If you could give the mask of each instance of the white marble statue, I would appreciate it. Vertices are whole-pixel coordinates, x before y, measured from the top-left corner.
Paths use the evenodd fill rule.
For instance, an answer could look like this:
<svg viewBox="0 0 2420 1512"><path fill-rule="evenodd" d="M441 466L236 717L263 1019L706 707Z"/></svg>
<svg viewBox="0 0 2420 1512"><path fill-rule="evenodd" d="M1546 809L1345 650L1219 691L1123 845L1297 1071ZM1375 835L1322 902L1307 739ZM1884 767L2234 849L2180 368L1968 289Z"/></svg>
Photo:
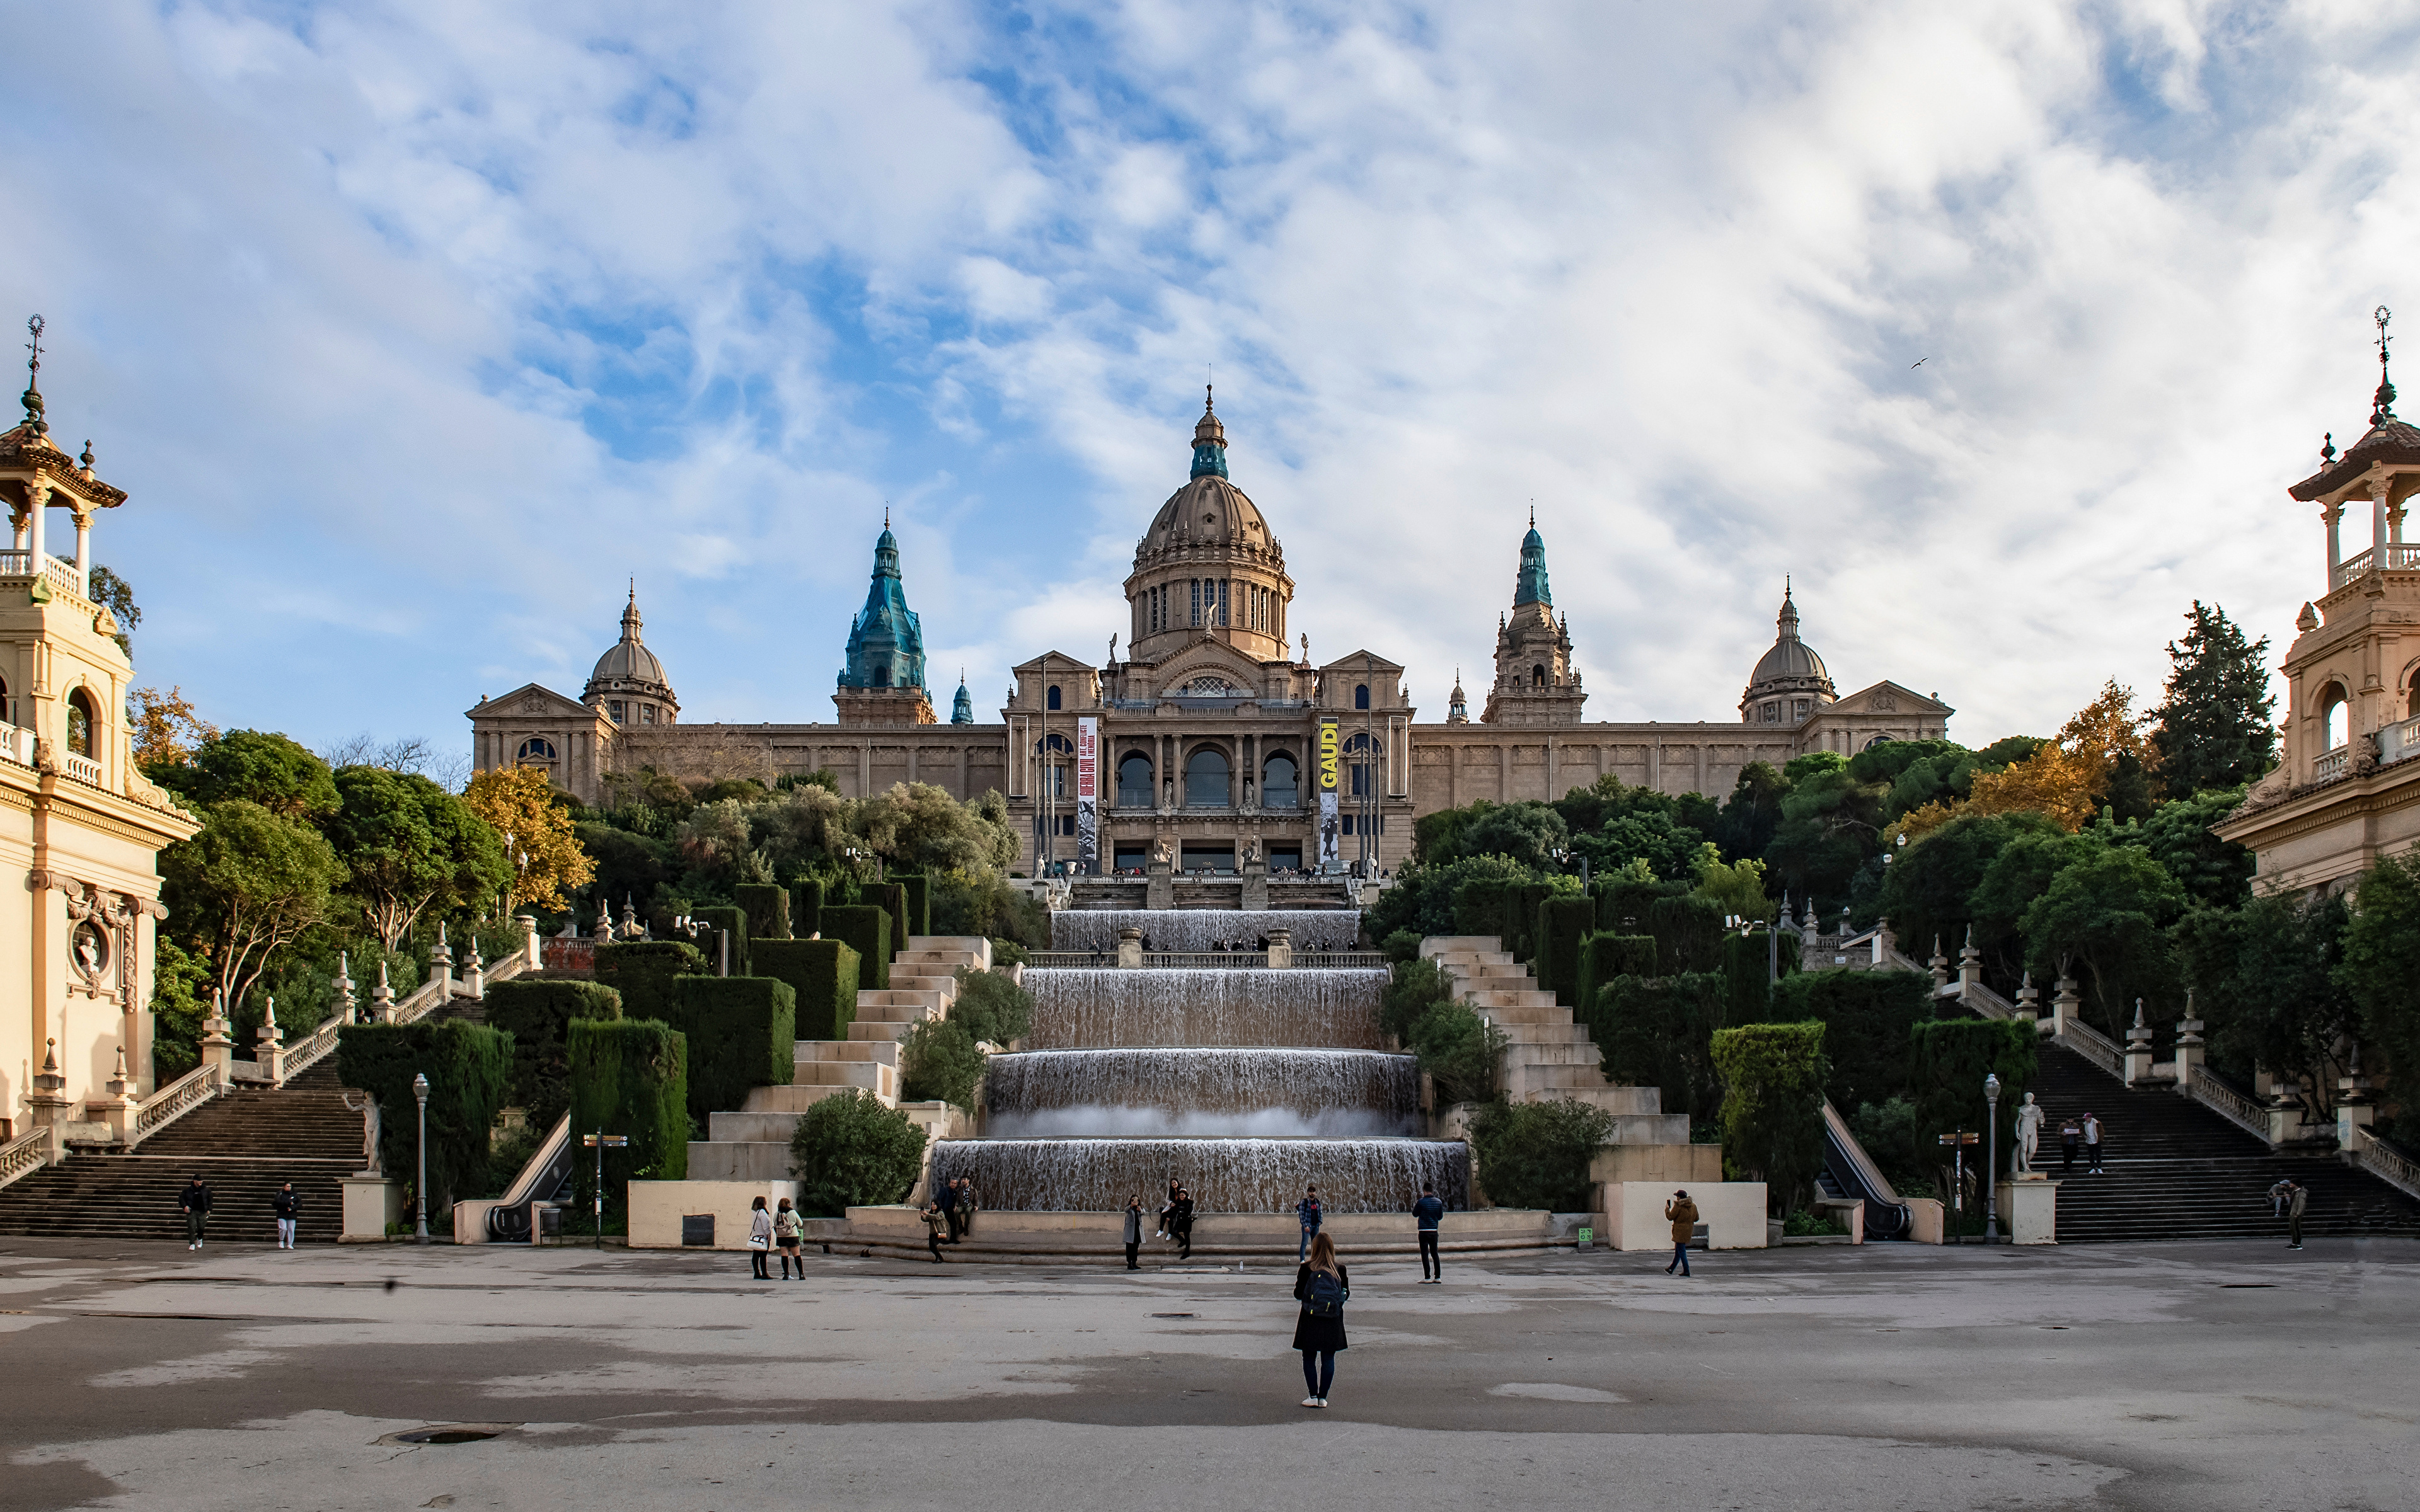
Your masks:
<svg viewBox="0 0 2420 1512"><path fill-rule="evenodd" d="M2043 1112L2036 1103L2034 1094L2030 1091L2024 1094L2022 1103L2015 1115L2015 1149L2016 1169L2030 1174L2039 1141L2040 1129L2044 1118Z"/></svg>
<svg viewBox="0 0 2420 1512"><path fill-rule="evenodd" d="M348 1109L361 1114L363 1119L363 1173L373 1175L382 1175L380 1151L381 1115L375 1095L366 1091L360 1092L361 1101L356 1103L354 1091L348 1090L340 1094Z"/></svg>

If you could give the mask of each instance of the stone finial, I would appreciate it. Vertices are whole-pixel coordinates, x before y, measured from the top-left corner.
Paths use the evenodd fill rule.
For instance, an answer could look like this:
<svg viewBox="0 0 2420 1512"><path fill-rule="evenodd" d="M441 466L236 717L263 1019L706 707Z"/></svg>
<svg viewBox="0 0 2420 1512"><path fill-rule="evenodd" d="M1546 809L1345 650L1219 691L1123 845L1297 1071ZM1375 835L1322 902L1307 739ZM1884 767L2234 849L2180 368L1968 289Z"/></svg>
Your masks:
<svg viewBox="0 0 2420 1512"><path fill-rule="evenodd" d="M372 995L372 1016L378 1023L392 1023L395 1016L395 995L390 981L388 962L382 955L380 964L378 981Z"/></svg>
<svg viewBox="0 0 2420 1512"><path fill-rule="evenodd" d="M340 966L334 984L341 1022L350 1024L356 1021L357 1010L355 984L349 977L349 951L340 951Z"/></svg>
<svg viewBox="0 0 2420 1512"><path fill-rule="evenodd" d="M2306 634L2320 628L2321 620L2313 603L2306 601L2303 607L2295 622L2299 631Z"/></svg>

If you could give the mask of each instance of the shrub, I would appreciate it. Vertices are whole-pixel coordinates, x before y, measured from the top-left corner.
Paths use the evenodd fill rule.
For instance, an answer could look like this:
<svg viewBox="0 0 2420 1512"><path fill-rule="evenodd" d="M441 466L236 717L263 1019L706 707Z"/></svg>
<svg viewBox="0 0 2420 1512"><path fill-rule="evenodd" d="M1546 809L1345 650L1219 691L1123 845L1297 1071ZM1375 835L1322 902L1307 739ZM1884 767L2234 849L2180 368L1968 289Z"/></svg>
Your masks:
<svg viewBox="0 0 2420 1512"><path fill-rule="evenodd" d="M1368 926L1377 937L1404 929L1422 936L1463 933L1499 933L1498 928L1466 933L1457 924L1457 899L1464 885L1475 880L1535 880L1535 873L1502 856L1469 856L1435 864L1418 864L1403 869L1366 918Z"/></svg>
<svg viewBox="0 0 2420 1512"><path fill-rule="evenodd" d="M1381 943L1381 948L1390 963L1401 964L1418 959L1421 936L1412 930L1403 929L1388 933Z"/></svg>
<svg viewBox="0 0 2420 1512"><path fill-rule="evenodd" d="M1987 1074L1997 1074L2002 1085L1998 1101L1998 1153L2004 1164L2012 1149L2014 1113L2037 1071L2039 1040L2034 1026L2022 1022L1960 1018L1918 1023L1911 1028L1910 1092L1916 1110L1916 1140L1920 1149L1936 1150L1938 1134L1963 1129L1981 1132L1985 1119L1984 1082Z"/></svg>
<svg viewBox="0 0 2420 1512"><path fill-rule="evenodd" d="M902 1111L885 1106L871 1093L858 1088L817 1100L799 1120L792 1141L792 1170L802 1184L801 1210L811 1215L842 1216L846 1207L893 1204L907 1197L922 1172L925 1144L924 1133Z"/></svg>
<svg viewBox="0 0 2420 1512"><path fill-rule="evenodd" d="M1541 989L1554 992L1561 1005L1575 1008L1578 1003L1581 948L1593 924L1594 901L1578 895L1544 899L1540 907L1537 938L1537 973Z"/></svg>
<svg viewBox="0 0 2420 1512"><path fill-rule="evenodd" d="M608 1209L626 1206L628 1180L685 1180L689 1126L685 1038L659 1020L574 1020L566 1031L572 1138L597 1132L627 1135L628 1147L602 1150ZM593 1211L597 1151L574 1151L575 1205L583 1211Z"/></svg>
<svg viewBox="0 0 2420 1512"><path fill-rule="evenodd" d="M892 874L890 881L903 889L905 904L904 917L904 932L900 937L904 948L905 940L911 936L926 936L931 934L929 900L930 896L929 879L923 874Z"/></svg>
<svg viewBox="0 0 2420 1512"><path fill-rule="evenodd" d="M826 901L824 884L816 878L805 878L799 881L792 917L792 926L795 937L803 938L814 937L823 932L822 915Z"/></svg>
<svg viewBox="0 0 2420 1512"><path fill-rule="evenodd" d="M380 1155L388 1175L410 1182L417 1172L418 1116L412 1085L415 1075L426 1075L429 1084L427 1150L429 1211L434 1215L459 1195L478 1190L486 1180L490 1134L511 1074L513 1044L508 1033L459 1019L400 1025L350 1025L338 1030L337 1074L343 1085L371 1093L381 1110Z"/></svg>
<svg viewBox="0 0 2420 1512"><path fill-rule="evenodd" d="M1655 946L1652 936L1597 933L1581 941L1573 1004L1581 1022L1591 1024L1603 987L1620 976L1652 977L1655 973Z"/></svg>
<svg viewBox="0 0 2420 1512"><path fill-rule="evenodd" d="M845 1040L855 1015L861 958L846 943L834 939L798 939L752 942L752 962L763 976L788 983L795 995L795 1033L799 1040Z"/></svg>
<svg viewBox="0 0 2420 1512"><path fill-rule="evenodd" d="M689 942L668 940L600 945L595 950L595 975L598 983L614 988L620 995L624 1018L667 1020L674 978L700 972L706 966L705 956Z"/></svg>
<svg viewBox="0 0 2420 1512"><path fill-rule="evenodd" d="M1408 1043L1413 1026L1433 1006L1451 999L1453 983L1449 973L1434 961L1413 960L1395 964L1391 980L1382 993L1378 1022L1382 1032L1396 1036L1399 1041Z"/></svg>
<svg viewBox="0 0 2420 1512"><path fill-rule="evenodd" d="M1822 1163L1823 1089L1827 1074L1823 1024L1756 1024L1714 1032L1711 1054L1727 1085L1721 1107L1726 1165L1768 1183L1769 1212L1783 1215L1803 1205L1799 1194L1811 1183Z"/></svg>
<svg viewBox="0 0 2420 1512"><path fill-rule="evenodd" d="M789 940L792 936L789 895L786 889L771 884L746 883L737 885L731 889L735 902L746 916L746 932L751 943L760 940Z"/></svg>
<svg viewBox="0 0 2420 1512"><path fill-rule="evenodd" d="M746 910L737 907L709 906L690 908L690 917L708 930L729 933L728 972L735 978L753 975L750 961L751 939ZM716 934L701 931L695 945L706 959L700 974L717 974L721 964L721 943Z"/></svg>
<svg viewBox="0 0 2420 1512"><path fill-rule="evenodd" d="M846 942L860 956L860 986L861 990L884 990L889 987L892 918L885 908L863 905L841 906L827 905L822 912L824 936Z"/></svg>
<svg viewBox="0 0 2420 1512"><path fill-rule="evenodd" d="M1713 1115L1721 1091L1708 1051L1711 1035L1725 1024L1722 978L1711 973L1694 973L1668 978L1618 977L1602 989L1590 1025L1600 1052L1603 1073L1616 1085L1659 1087L1664 1113L1683 1113L1698 1120Z"/></svg>
<svg viewBox="0 0 2420 1512"><path fill-rule="evenodd" d="M1783 931L1777 939L1761 931L1747 934L1726 932L1721 948L1728 1020L1732 1024L1800 1018L1806 1015L1774 1011L1775 979L1789 981L1799 970L1799 952L1796 933Z"/></svg>
<svg viewBox="0 0 2420 1512"><path fill-rule="evenodd" d="M891 923L889 950L892 960L906 948L909 933L905 886L896 882L884 882L861 887L863 903L880 906L888 913Z"/></svg>
<svg viewBox="0 0 2420 1512"><path fill-rule="evenodd" d="M512 1036L513 1055L506 1093L508 1105L520 1105L532 1127L545 1134L569 1106L566 1027L575 1019L613 1020L622 1017L620 995L613 989L585 980L541 979L507 980L486 988L485 1011L489 1026Z"/></svg>
<svg viewBox="0 0 2420 1512"><path fill-rule="evenodd" d="M1664 898L1680 896L1690 890L1687 885L1657 880L1642 867L1608 872L1597 880L1598 926L1603 931L1621 935L1636 935L1651 932L1651 916L1653 904Z"/></svg>
<svg viewBox="0 0 2420 1512"><path fill-rule="evenodd" d="M702 1128L712 1112L739 1110L752 1088L790 1084L795 1074L795 994L788 983L772 978L686 976L675 980L674 1012L665 1022L685 1035L688 1047L686 1065L690 1113Z"/></svg>
<svg viewBox="0 0 2420 1512"><path fill-rule="evenodd" d="M1015 887L999 872L949 871L927 874L928 919L932 933L943 935L996 937L1019 941L1035 949L1047 947L1047 913L1037 900Z"/></svg>
<svg viewBox="0 0 2420 1512"><path fill-rule="evenodd" d="M1616 1122L1607 1111L1575 1099L1511 1103L1498 1100L1488 1103L1471 1121L1470 1135L1480 1180L1489 1198L1500 1207L1541 1209L1560 1212L1588 1211L1596 1205L1589 1176L1593 1153L1611 1137Z"/></svg>
<svg viewBox="0 0 2420 1512"><path fill-rule="evenodd" d="M1648 909L1647 926L1658 944L1658 974L1669 976L1694 972L1716 972L1723 968L1723 906L1714 900L1691 893L1656 899Z"/></svg>
<svg viewBox="0 0 2420 1512"><path fill-rule="evenodd" d="M966 1026L974 1040L1003 1046L1023 1038L1031 1029L1034 1001L1029 991L1004 974L963 967L957 971L958 993L949 1015Z"/></svg>
<svg viewBox="0 0 2420 1512"><path fill-rule="evenodd" d="M1446 1103L1481 1100L1493 1089L1497 1060L1509 1039L1465 1004L1442 1002L1435 1004L1413 1025L1408 1046L1418 1058L1419 1069L1434 1078L1438 1098Z"/></svg>
<svg viewBox="0 0 2420 1512"><path fill-rule="evenodd" d="M955 1018L918 1021L900 1040L900 1098L902 1102L942 1101L972 1112L976 1094L986 1058L967 1025Z"/></svg>
<svg viewBox="0 0 2420 1512"><path fill-rule="evenodd" d="M1019 965L1030 964L1031 955L1026 947L1016 941L994 936L990 938L993 961L996 966Z"/></svg>
<svg viewBox="0 0 2420 1512"><path fill-rule="evenodd" d="M1825 1050L1832 1069L1825 1093L1844 1115L1867 1103L1881 1104L1903 1094L1908 1087L1910 1030L1931 1014L1930 982L1911 972L1833 969L1786 976L1776 991L1769 1017L1777 1022L1822 1021L1826 1026Z"/></svg>

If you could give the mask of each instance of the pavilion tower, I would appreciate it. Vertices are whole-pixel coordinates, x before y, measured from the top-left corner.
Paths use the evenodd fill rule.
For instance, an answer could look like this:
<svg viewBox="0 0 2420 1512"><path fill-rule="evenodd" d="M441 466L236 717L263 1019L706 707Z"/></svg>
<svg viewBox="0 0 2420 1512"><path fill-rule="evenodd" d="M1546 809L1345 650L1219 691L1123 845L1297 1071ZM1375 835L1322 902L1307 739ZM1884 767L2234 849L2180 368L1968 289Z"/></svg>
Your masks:
<svg viewBox="0 0 2420 1512"><path fill-rule="evenodd" d="M840 674L834 699L842 724L930 724L938 722L924 684L925 667L920 618L907 604L897 542L887 515L876 545L866 603L854 621L846 644L846 663Z"/></svg>
<svg viewBox="0 0 2420 1512"><path fill-rule="evenodd" d="M1567 624L1559 622L1553 607L1544 541L1536 527L1533 508L1528 530L1521 544L1514 604L1509 619L1500 619L1495 659L1496 672L1481 717L1481 723L1521 725L1578 723L1585 697L1579 674L1570 667L1571 644Z"/></svg>

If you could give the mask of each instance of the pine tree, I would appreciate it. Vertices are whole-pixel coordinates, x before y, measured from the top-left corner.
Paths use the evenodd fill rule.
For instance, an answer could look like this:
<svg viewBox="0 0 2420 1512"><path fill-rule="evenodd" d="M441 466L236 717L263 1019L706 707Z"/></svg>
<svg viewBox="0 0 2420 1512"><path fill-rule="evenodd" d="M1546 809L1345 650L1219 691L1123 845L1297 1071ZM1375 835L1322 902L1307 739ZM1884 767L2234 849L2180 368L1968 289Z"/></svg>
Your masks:
<svg viewBox="0 0 2420 1512"><path fill-rule="evenodd" d="M2181 640L2167 644L2172 666L2164 701L2153 713L2159 722L2151 736L2160 754L2159 774L2166 793L2173 797L2242 786L2262 777L2275 762L2277 733L2270 719L2276 701L2269 689L2268 637L2251 642L2221 609L2195 601L2188 614L2189 629Z"/></svg>

